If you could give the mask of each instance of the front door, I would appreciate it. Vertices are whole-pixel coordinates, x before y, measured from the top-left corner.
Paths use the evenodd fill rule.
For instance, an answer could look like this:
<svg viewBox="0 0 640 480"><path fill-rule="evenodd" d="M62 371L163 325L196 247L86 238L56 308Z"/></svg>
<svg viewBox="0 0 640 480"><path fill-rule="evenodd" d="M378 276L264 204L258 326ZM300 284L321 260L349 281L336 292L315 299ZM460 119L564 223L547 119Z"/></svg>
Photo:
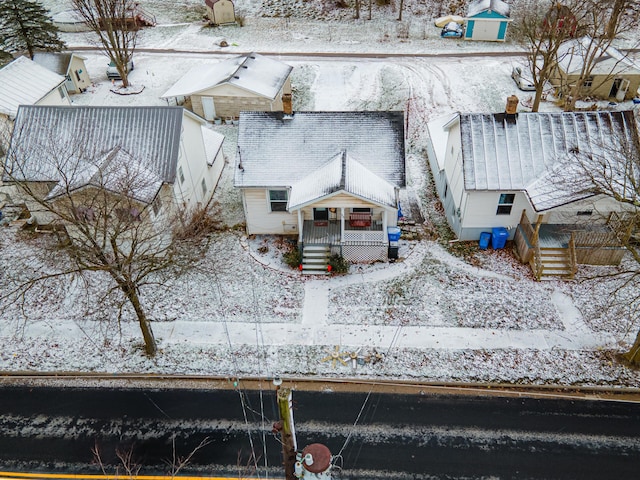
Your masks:
<svg viewBox="0 0 640 480"><path fill-rule="evenodd" d="M622 79L619 86L618 90L616 94L616 100L620 102L624 100L628 90L629 89L630 81L626 79Z"/></svg>
<svg viewBox="0 0 640 480"><path fill-rule="evenodd" d="M314 208L313 211L313 215L314 221L328 221L329 217L329 212L327 208Z"/></svg>

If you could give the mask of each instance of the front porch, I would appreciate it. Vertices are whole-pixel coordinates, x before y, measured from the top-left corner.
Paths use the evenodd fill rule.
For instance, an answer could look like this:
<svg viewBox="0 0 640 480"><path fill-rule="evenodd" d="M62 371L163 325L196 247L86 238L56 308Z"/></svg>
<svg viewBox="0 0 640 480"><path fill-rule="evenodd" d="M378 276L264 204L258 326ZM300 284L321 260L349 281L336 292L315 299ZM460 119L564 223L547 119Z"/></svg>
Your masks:
<svg viewBox="0 0 640 480"><path fill-rule="evenodd" d="M535 224L531 224L524 210L514 238L517 253L522 263L529 263L537 280L553 277L567 279L573 279L579 264L598 265L618 265L626 251L616 235L616 227L617 217L610 217L606 224L552 224L542 223L540 216Z"/></svg>

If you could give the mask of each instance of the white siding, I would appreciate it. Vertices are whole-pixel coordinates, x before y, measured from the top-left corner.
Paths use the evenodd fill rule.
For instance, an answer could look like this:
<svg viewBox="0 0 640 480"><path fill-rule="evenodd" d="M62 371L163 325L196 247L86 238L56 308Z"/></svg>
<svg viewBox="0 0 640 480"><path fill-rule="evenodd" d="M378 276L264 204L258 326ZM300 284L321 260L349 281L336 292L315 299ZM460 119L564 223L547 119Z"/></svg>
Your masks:
<svg viewBox="0 0 640 480"><path fill-rule="evenodd" d="M65 106L70 106L71 104L68 93L64 84L62 84L50 92L35 103L36 105L45 106L56 106L60 105ZM63 97L59 92L58 88L63 88Z"/></svg>
<svg viewBox="0 0 640 480"><path fill-rule="evenodd" d="M292 214L287 212L271 212L267 196L267 190L262 188L253 188L249 189L242 189L243 202L246 216L247 234L298 234L298 229L297 213Z"/></svg>

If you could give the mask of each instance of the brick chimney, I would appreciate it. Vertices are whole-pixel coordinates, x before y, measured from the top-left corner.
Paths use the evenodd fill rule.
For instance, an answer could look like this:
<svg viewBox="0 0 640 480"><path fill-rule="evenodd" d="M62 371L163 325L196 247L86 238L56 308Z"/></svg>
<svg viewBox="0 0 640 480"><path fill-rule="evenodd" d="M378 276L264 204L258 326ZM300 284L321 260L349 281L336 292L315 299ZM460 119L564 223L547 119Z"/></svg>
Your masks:
<svg viewBox="0 0 640 480"><path fill-rule="evenodd" d="M292 94L288 93L286 93L282 95L283 112L285 115L291 115L293 114L292 107Z"/></svg>
<svg viewBox="0 0 640 480"><path fill-rule="evenodd" d="M516 95L512 95L507 98L507 100L505 112L510 115L514 115L517 113L517 109L519 101L518 97Z"/></svg>

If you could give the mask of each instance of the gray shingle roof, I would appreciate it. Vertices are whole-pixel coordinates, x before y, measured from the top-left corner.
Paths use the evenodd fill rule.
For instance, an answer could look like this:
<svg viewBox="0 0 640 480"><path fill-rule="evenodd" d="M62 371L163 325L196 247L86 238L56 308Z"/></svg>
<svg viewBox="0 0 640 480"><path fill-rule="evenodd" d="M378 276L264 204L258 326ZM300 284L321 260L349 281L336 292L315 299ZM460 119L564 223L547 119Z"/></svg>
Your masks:
<svg viewBox="0 0 640 480"><path fill-rule="evenodd" d="M242 112L240 117L235 175L235 187L249 187L290 186L317 170L342 151L346 151L369 171L396 187L405 187L404 117L403 112L296 112L291 118L287 118L280 112ZM242 169L237 168L240 161Z"/></svg>
<svg viewBox="0 0 640 480"><path fill-rule="evenodd" d="M548 190L541 179L549 175L557 165L567 161L578 152L582 155L612 155L620 150L618 145L622 140L634 146L637 133L633 111L566 112L503 114L460 114L464 179L465 189L472 190L517 191L528 190L533 202L538 193L545 196L544 202L550 201ZM570 193L564 192L559 197L566 197Z"/></svg>
<svg viewBox="0 0 640 480"><path fill-rule="evenodd" d="M395 190L394 186L372 173L344 150L317 170L311 173L292 186L289 198L288 209L293 210L324 197L341 192L345 192L360 198L386 206L397 207Z"/></svg>
<svg viewBox="0 0 640 480"><path fill-rule="evenodd" d="M184 110L180 107L155 107L21 106L18 112L9 152L19 161L24 163L23 175L26 180L32 181L59 180L59 174L52 166L52 162L42 162L42 159L67 156L79 159L97 159L118 146L165 182L173 183L176 172ZM19 175L14 168L14 175Z"/></svg>
<svg viewBox="0 0 640 480"><path fill-rule="evenodd" d="M207 64L197 66L191 69L163 94L161 98L168 98L180 96L189 96L225 84L232 85L273 100L280 90L289 76L293 67L283 63L255 53L242 56L234 57L212 65Z"/></svg>

